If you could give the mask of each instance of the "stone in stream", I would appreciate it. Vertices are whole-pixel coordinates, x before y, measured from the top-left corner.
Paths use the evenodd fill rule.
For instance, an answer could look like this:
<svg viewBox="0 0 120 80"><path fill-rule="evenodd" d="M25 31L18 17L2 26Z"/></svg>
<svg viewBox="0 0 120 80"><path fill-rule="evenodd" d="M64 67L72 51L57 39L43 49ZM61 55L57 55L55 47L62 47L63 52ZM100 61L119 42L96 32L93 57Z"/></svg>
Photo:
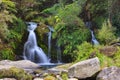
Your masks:
<svg viewBox="0 0 120 80"><path fill-rule="evenodd" d="M94 58L82 61L77 63L73 65L68 69L68 73L69 77L75 77L79 79L84 79L90 77L91 77L96 73L99 71L100 71L100 63L98 58L96 58L98 57Z"/></svg>
<svg viewBox="0 0 120 80"><path fill-rule="evenodd" d="M104 68L97 76L96 80L120 80L120 68L113 66L112 67Z"/></svg>

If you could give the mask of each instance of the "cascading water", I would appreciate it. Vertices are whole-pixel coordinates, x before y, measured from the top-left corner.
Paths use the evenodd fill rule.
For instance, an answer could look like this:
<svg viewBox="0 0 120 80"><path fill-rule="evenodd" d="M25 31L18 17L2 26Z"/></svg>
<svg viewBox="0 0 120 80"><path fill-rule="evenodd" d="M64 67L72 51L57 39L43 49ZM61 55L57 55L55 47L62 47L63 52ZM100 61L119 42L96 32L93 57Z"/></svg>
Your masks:
<svg viewBox="0 0 120 80"><path fill-rule="evenodd" d="M57 45L57 62L60 63L61 63L62 60L61 55L61 49L59 45Z"/></svg>
<svg viewBox="0 0 120 80"><path fill-rule="evenodd" d="M37 46L37 42L36 37L34 30L37 28L37 24L33 22L27 22L27 26L28 24L27 29L29 32L29 34L28 39L24 45L24 49L23 54L24 59L32 61L36 63L49 63L49 61L47 57L41 48Z"/></svg>
<svg viewBox="0 0 120 80"><path fill-rule="evenodd" d="M99 43L95 37L93 32L94 31L90 30L92 37L92 41L94 45L98 45Z"/></svg>
<svg viewBox="0 0 120 80"><path fill-rule="evenodd" d="M47 26L49 30L48 35L48 56L50 60L51 58L51 42L52 36L52 32L54 32L54 31L53 27L49 26ZM61 50L60 46L57 45L56 52L57 50L57 62L60 63L61 63Z"/></svg>
<svg viewBox="0 0 120 80"><path fill-rule="evenodd" d="M90 28L92 27L92 25L91 21L86 22L85 24L90 30L92 38L92 42L94 45L98 45L99 43L95 37L93 32Z"/></svg>
<svg viewBox="0 0 120 80"><path fill-rule="evenodd" d="M51 44L52 32L54 32L54 29L50 26L46 26L49 28L48 37L48 57L50 61L51 59Z"/></svg>

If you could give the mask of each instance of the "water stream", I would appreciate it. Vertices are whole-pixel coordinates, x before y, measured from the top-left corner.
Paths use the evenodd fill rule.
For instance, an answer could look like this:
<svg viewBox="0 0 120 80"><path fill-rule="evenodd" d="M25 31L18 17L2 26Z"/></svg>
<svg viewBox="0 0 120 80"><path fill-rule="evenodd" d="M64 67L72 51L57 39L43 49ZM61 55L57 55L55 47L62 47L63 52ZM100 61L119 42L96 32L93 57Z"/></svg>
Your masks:
<svg viewBox="0 0 120 80"><path fill-rule="evenodd" d="M48 58L42 49L37 45L37 39L36 39L36 35L34 31L37 28L37 24L33 22L27 22L27 24L28 26L27 26L27 29L29 33L29 35L28 35L28 39L24 45L23 57L25 60L29 60L38 64L39 65L44 67L47 67L50 68L50 67L56 66L56 65L60 65L61 63L50 63L50 58L51 58L51 36L52 36L52 32L54 32L54 29L52 27L48 26L49 29L49 32L48 32ZM61 57L60 47L58 47L58 49L59 51L57 52L58 53L57 55ZM61 59L59 58L59 62ZM60 55L58 55L60 53Z"/></svg>
<svg viewBox="0 0 120 80"><path fill-rule="evenodd" d="M28 38L28 39L24 45L24 49L23 54L24 59L29 60L36 63L49 63L49 61L47 57L43 51L39 46L38 48L36 36L34 30L37 28L37 24L33 22L27 22L27 26L28 24L27 29L29 33Z"/></svg>
<svg viewBox="0 0 120 80"><path fill-rule="evenodd" d="M92 38L92 43L95 45L99 45L99 43L95 37L93 32L94 31L90 30Z"/></svg>
<svg viewBox="0 0 120 80"><path fill-rule="evenodd" d="M51 59L51 42L52 36L52 32L54 32L54 30L51 26L47 26L49 30L48 35L48 57L50 61Z"/></svg>
<svg viewBox="0 0 120 80"><path fill-rule="evenodd" d="M99 43L97 39L95 37L93 30L90 28L92 28L92 24L91 21L86 22L85 24L89 29L91 33L92 39L91 40L94 46L95 45L99 45Z"/></svg>

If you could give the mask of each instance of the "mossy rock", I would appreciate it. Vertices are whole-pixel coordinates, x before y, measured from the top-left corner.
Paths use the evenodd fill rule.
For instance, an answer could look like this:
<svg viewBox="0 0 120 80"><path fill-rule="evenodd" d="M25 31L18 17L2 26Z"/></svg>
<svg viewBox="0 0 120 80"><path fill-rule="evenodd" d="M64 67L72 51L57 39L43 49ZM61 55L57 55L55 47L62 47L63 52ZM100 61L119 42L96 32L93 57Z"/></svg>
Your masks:
<svg viewBox="0 0 120 80"><path fill-rule="evenodd" d="M68 74L64 72L63 73L62 71L61 76L63 80L68 80Z"/></svg>
<svg viewBox="0 0 120 80"><path fill-rule="evenodd" d="M49 76L51 75L47 76L43 79L46 80L55 80L57 79L53 76Z"/></svg>
<svg viewBox="0 0 120 80"><path fill-rule="evenodd" d="M32 80L32 75L31 75L27 73L22 69L14 67L12 67L8 69L4 69L0 70L0 78L7 78L5 77L12 78L16 78L18 80Z"/></svg>

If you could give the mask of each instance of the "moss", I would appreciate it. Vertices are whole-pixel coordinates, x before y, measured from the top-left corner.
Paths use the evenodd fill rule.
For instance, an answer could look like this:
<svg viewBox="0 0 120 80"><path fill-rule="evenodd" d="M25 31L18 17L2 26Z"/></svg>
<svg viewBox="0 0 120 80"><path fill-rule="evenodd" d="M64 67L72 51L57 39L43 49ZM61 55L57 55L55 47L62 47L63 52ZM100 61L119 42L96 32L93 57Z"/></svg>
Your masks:
<svg viewBox="0 0 120 80"><path fill-rule="evenodd" d="M0 70L0 78L10 77L11 78L16 78L18 80L32 80L32 75L31 75L27 73L22 69L16 68L17 67L12 67L9 69L4 69Z"/></svg>
<svg viewBox="0 0 120 80"><path fill-rule="evenodd" d="M64 72L63 71L61 75L62 79L63 80L68 80L68 74Z"/></svg>
<svg viewBox="0 0 120 80"><path fill-rule="evenodd" d="M45 77L44 80L58 80L53 76L49 75Z"/></svg>

